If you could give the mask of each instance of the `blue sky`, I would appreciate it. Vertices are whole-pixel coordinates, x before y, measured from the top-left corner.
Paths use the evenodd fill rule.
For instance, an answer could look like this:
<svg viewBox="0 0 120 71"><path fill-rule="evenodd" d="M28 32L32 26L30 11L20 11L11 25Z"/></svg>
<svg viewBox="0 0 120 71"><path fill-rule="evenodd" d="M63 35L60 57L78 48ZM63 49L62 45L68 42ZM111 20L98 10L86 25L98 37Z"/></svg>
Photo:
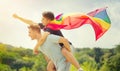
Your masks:
<svg viewBox="0 0 120 71"><path fill-rule="evenodd" d="M63 33L66 38L72 42L75 47L92 47L111 48L120 43L120 31L119 33L120 27L120 22L119 24L120 16L120 1L118 0L58 0L60 1L56 0L0 0L0 42L13 45L18 47L20 46L28 48L33 48L35 45L36 41L33 41L28 37L27 26L22 22L13 18L12 15L13 14L15 13L25 18L30 19L36 22L41 22L41 13L44 11L50 11L54 12L55 15L62 13L73 13L77 12L81 13L85 13L89 12L98 8L105 7L107 6L108 7L107 11L112 23L111 26L111 28L97 41L95 41L95 37L94 32L91 26L89 25L85 25L80 28L72 30L62 30Z"/></svg>

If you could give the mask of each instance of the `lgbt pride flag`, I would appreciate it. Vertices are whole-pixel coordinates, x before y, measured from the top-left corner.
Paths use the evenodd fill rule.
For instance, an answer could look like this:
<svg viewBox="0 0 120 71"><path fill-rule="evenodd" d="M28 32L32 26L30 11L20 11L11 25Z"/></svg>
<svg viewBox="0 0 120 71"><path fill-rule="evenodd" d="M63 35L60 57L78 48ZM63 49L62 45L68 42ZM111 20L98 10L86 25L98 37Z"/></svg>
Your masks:
<svg viewBox="0 0 120 71"><path fill-rule="evenodd" d="M87 14L81 14L77 13L69 14L58 14L60 15L56 16L56 19L52 21L51 22L51 23L46 26L54 30L66 29L67 30L78 28L82 26L82 25L89 24L92 26L95 32L96 40L98 40L110 27L111 22L110 21L109 17L106 11L106 7L104 8L97 9Z"/></svg>

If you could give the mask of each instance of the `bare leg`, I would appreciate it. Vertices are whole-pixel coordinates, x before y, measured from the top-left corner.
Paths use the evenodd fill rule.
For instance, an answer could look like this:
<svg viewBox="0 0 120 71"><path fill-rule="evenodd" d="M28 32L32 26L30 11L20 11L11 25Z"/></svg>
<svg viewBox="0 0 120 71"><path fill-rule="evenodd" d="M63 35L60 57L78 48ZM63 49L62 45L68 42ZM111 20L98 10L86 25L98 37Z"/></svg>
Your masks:
<svg viewBox="0 0 120 71"><path fill-rule="evenodd" d="M78 62L75 58L72 53L68 51L64 46L62 49L62 54L64 55L68 62L69 62L73 65L78 69L80 68L80 66Z"/></svg>
<svg viewBox="0 0 120 71"><path fill-rule="evenodd" d="M54 64L51 60L48 62L47 69L47 71L56 71Z"/></svg>
<svg viewBox="0 0 120 71"><path fill-rule="evenodd" d="M50 60L45 54L44 57L47 62L47 64Z"/></svg>
<svg viewBox="0 0 120 71"><path fill-rule="evenodd" d="M48 64L47 67L47 71L56 71L56 69L54 64L45 54L44 57Z"/></svg>

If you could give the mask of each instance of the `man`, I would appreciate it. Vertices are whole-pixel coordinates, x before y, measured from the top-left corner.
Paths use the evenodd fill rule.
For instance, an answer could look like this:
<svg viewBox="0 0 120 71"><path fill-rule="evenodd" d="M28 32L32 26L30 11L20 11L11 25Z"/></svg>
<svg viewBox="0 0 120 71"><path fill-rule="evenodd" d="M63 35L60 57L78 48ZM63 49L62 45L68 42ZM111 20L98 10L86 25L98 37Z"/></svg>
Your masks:
<svg viewBox="0 0 120 71"><path fill-rule="evenodd" d="M43 12L42 17L43 15L42 19L42 23L43 23L45 27L44 30L46 33L44 33L44 34L37 44L35 48L34 49L34 53L38 52L35 50L38 50L38 45L40 47L44 42L46 38L49 33L52 34L58 35L63 37L63 36L60 30L53 30L49 28L47 28L47 25L50 24L51 21L54 20L54 14L52 12L46 11L48 12ZM70 51L70 47L66 47L62 45L61 48L62 46L61 51L64 56L65 56L66 60L72 64L78 69L80 68L80 65L79 64L73 55ZM33 22L33 21L25 19L16 15L15 13L13 16L18 19L30 25L32 25L37 24ZM49 66L48 64L47 69L48 71L52 68L53 69L55 69L54 65L51 61L50 64L48 61ZM47 57L46 58L47 60Z"/></svg>
<svg viewBox="0 0 120 71"><path fill-rule="evenodd" d="M70 47L69 43L64 37L56 36L58 35L49 34L46 39L44 43L41 45L39 49L40 49L40 51L52 60L55 66L57 71L69 71L70 63L68 62L66 62L66 58L62 55L61 48L63 47L59 46L59 43L63 43L65 47L71 48ZM40 29L41 28L37 25L31 25L27 28L29 28L29 35L33 41L35 38L39 43L40 38L41 40L42 35ZM79 71L83 71L80 67Z"/></svg>

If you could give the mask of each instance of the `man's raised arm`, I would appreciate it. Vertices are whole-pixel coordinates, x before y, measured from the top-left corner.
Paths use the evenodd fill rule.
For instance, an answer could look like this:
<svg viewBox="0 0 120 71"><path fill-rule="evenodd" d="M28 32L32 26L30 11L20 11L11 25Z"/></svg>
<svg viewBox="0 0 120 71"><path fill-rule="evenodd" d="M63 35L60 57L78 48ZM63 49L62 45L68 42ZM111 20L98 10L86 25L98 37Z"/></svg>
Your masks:
<svg viewBox="0 0 120 71"><path fill-rule="evenodd" d="M35 25L36 24L37 26L37 23L33 22L32 20L26 19L17 15L18 14L13 14L13 17L20 20L21 21L29 25Z"/></svg>

